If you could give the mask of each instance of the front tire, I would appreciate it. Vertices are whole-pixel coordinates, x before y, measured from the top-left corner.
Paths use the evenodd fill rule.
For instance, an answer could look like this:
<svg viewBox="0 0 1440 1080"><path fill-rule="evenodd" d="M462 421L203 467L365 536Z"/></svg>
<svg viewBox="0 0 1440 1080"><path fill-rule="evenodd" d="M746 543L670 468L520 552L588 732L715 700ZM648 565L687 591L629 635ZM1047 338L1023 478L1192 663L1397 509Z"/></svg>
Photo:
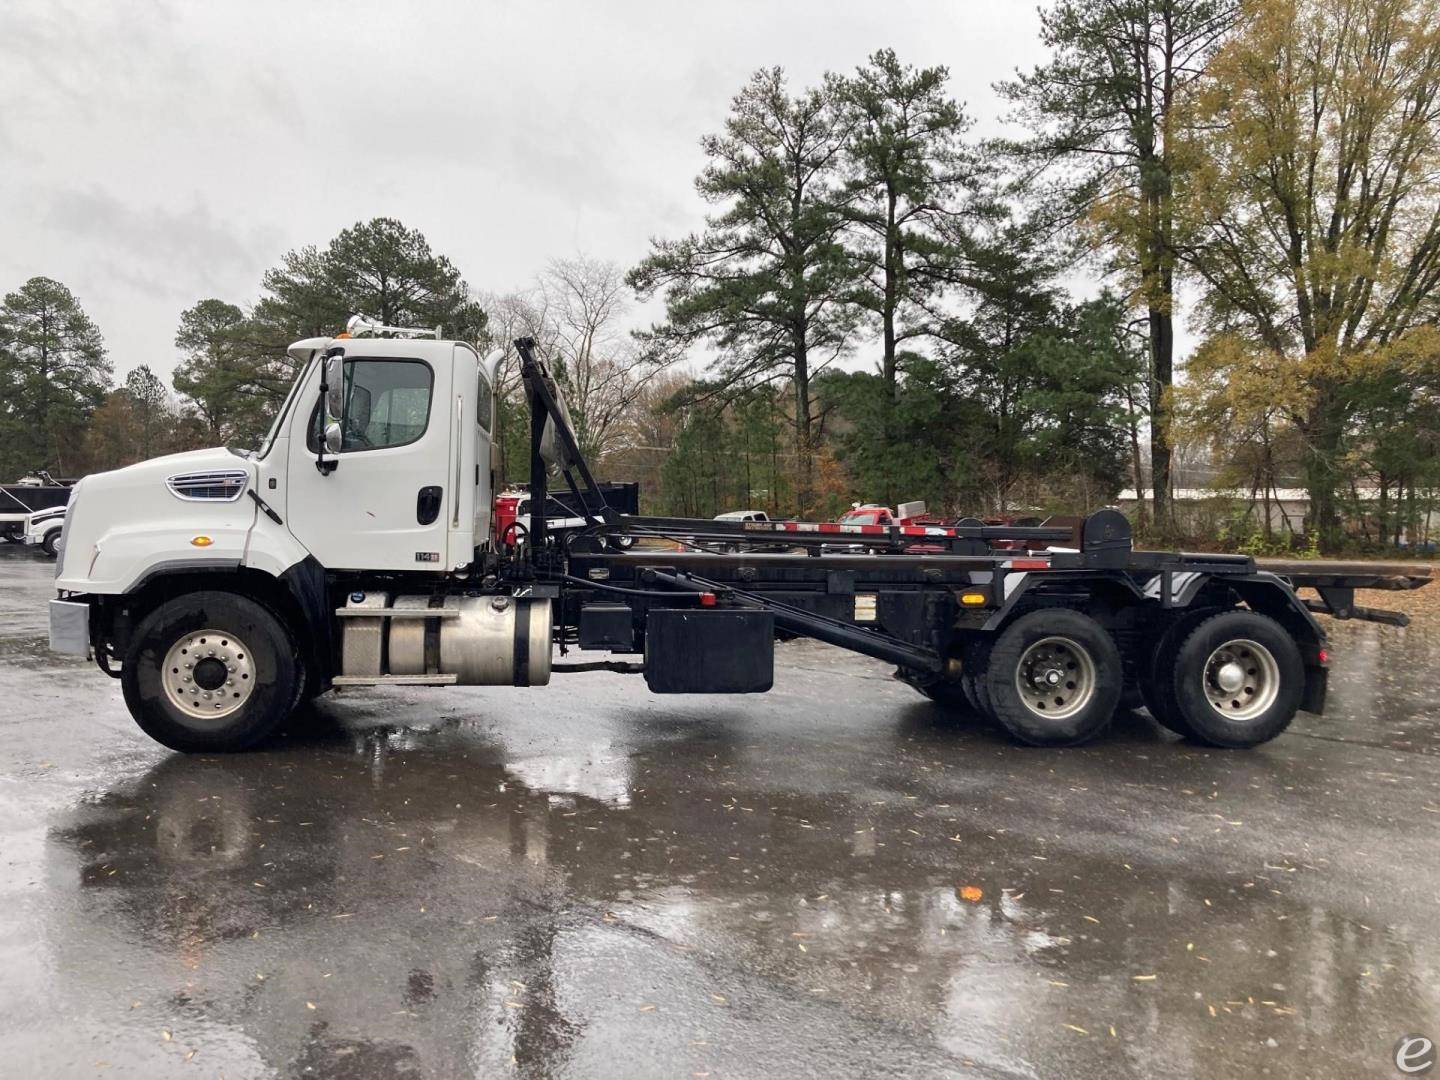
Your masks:
<svg viewBox="0 0 1440 1080"><path fill-rule="evenodd" d="M162 604L140 621L124 659L121 682L126 704L142 730L168 748L186 752L229 752L250 749L272 735L290 714L302 679L301 663L289 634L273 613L253 600L228 592L206 591L183 595Z"/></svg>
<svg viewBox="0 0 1440 1080"><path fill-rule="evenodd" d="M1036 610L1017 619L1001 633L989 655L986 670L978 677L977 696L1005 729L1017 740L1036 746L1071 746L1094 738L1112 720L1123 686L1123 670L1119 652L1110 634L1092 618L1079 612L1059 608Z"/></svg>
<svg viewBox="0 0 1440 1080"><path fill-rule="evenodd" d="M1192 739L1221 748L1249 748L1274 738L1287 728L1299 706L1304 684L1304 667L1298 645L1279 623L1264 615L1244 609L1216 615L1199 624L1180 645L1172 677L1175 703Z"/></svg>
<svg viewBox="0 0 1440 1080"><path fill-rule="evenodd" d="M42 549L47 556L54 558L57 556L57 546L61 536L61 529L57 528L46 533L41 544Z"/></svg>

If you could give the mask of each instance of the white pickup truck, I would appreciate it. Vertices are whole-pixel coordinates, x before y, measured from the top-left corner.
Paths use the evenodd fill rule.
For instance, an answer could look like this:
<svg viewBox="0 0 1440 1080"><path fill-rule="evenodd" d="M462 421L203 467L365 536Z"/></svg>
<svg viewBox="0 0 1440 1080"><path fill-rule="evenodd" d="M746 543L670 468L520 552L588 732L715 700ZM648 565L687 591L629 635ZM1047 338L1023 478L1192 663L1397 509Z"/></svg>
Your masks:
<svg viewBox="0 0 1440 1080"><path fill-rule="evenodd" d="M69 506L63 505L34 512L25 524L23 541L26 545L40 547L49 557L56 557L59 545L62 541L63 530Z"/></svg>

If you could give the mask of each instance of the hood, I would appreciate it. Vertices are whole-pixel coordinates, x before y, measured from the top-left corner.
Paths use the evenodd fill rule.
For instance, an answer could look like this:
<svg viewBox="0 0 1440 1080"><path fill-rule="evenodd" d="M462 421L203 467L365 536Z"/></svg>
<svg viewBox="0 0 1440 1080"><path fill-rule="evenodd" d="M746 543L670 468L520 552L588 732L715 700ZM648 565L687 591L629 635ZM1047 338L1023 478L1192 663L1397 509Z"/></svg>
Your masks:
<svg viewBox="0 0 1440 1080"><path fill-rule="evenodd" d="M163 456L115 470L87 476L74 490L64 534L64 556L56 576L60 590L105 593L123 591L132 585L146 564L164 561L223 560L238 565L258 508L244 493L256 482L256 465L248 458L220 447Z"/></svg>

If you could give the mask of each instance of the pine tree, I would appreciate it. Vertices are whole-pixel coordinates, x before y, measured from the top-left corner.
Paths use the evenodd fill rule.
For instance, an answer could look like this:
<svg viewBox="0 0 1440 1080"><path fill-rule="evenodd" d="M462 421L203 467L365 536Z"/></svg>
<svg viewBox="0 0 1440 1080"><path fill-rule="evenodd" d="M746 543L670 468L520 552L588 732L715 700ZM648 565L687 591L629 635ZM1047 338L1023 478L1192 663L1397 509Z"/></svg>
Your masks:
<svg viewBox="0 0 1440 1080"><path fill-rule="evenodd" d="M6 477L44 467L59 476L73 471L79 463L79 449L88 417L104 398L113 372L99 330L67 287L51 278L33 277L15 292L6 295L0 308L0 449L0 476Z"/></svg>
<svg viewBox="0 0 1440 1080"><path fill-rule="evenodd" d="M810 90L792 97L781 69L759 70L733 102L722 133L701 140L709 162L695 183L702 198L716 208L703 232L673 241L655 241L651 255L628 275L630 284L643 295L664 291L667 319L651 333L652 348L673 351L702 341L717 350L716 373L720 392L784 380L793 388L795 445L799 466L799 510L806 513L814 498L812 377L818 369L849 347L853 316L844 301L854 274L838 237L844 223L838 204L840 181L836 167L846 139L829 90Z"/></svg>

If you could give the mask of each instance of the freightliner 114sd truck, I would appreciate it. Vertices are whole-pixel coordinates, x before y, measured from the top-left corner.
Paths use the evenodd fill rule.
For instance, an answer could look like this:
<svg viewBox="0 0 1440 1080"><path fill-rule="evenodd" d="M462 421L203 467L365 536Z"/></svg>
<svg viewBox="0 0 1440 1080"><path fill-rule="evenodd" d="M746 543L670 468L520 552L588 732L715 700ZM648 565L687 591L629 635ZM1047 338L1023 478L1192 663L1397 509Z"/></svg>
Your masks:
<svg viewBox="0 0 1440 1080"><path fill-rule="evenodd" d="M530 417L530 505L543 508L552 489L587 509L585 527L551 535L543 511L492 529L498 363L434 333L384 327L357 317L343 335L299 341L288 350L300 371L263 444L252 453L222 448L164 457L82 480L71 497L50 615L51 649L90 656L120 683L138 725L163 744L184 751L244 750L274 734L303 700L337 687L388 685L546 685L557 675L600 670L638 673L654 693L755 693L771 688L776 637L805 636L896 665L896 676L941 704L969 704L1027 744L1079 744L1103 729L1121 701L1143 701L1160 723L1204 744L1247 748L1280 734L1298 710L1321 711L1326 693L1326 638L1312 611L1397 622L1404 617L1355 605L1356 588L1424 585L1426 572L1299 562L1274 573L1245 556L1133 551L1127 519L1111 509L1090 514L1081 527L944 526L702 520L621 514L607 504L578 447L560 391L530 339L516 341ZM1301 600L1294 589L1308 584L1319 596Z"/></svg>

